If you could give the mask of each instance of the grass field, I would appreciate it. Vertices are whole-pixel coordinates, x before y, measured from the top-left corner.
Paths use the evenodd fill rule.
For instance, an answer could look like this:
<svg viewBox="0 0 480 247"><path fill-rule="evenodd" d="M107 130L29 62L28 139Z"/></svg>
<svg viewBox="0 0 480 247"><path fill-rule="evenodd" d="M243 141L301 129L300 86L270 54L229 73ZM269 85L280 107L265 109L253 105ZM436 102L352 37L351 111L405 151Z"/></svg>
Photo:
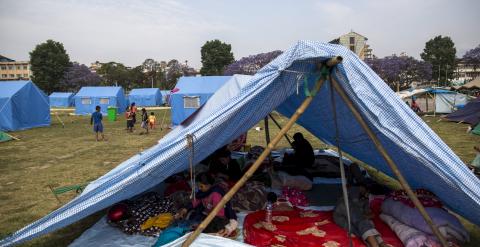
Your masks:
<svg viewBox="0 0 480 247"><path fill-rule="evenodd" d="M61 202L58 202L48 186L57 187L84 183L93 180L102 175L129 157L155 144L168 130L162 130L158 128L147 135L139 135L140 130L138 125L135 133L131 134L125 132L125 122L121 116L120 121L112 122L105 121L105 131L108 141L96 142L90 126L88 117L76 116L71 116L61 112L60 118L65 122L65 129L53 115L50 127L15 132L11 133L22 140L0 143L0 239L5 236L38 219L66 203L75 196L74 192L65 193L59 197ZM465 134L466 125L447 122L438 122L439 118L423 117L432 128L459 156L465 162L470 162L474 157L473 145L480 144L480 137ZM77 223L53 233L26 243L22 246L66 246L101 217L104 212L100 212ZM257 131L253 128L249 131L247 142L252 145L265 145L264 131ZM480 231L478 227L464 221L472 236L472 241L467 246L480 246ZM295 126L289 133L293 134L297 131L303 131L315 148L322 148L326 146L304 130L299 126ZM395 182L373 169L368 170L377 178L395 187ZM270 131L272 138L279 131L270 120ZM161 119L166 110L155 110L157 119ZM279 147L289 147L288 143L283 138ZM276 117L280 123L285 124L285 118ZM169 114L166 114L166 123L170 123ZM257 125L263 128L263 121Z"/></svg>

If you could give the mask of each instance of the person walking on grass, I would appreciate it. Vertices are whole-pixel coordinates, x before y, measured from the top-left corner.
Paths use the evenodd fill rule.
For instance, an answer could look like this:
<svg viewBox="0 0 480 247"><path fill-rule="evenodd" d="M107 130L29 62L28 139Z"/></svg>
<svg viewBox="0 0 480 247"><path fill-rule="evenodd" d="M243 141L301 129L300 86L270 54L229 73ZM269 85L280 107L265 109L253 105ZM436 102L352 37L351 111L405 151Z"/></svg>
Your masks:
<svg viewBox="0 0 480 247"><path fill-rule="evenodd" d="M144 134L148 134L149 130L148 132L148 114L145 108L142 108L141 113L142 113L141 120L141 128L145 129L145 132L143 132L140 134L146 133Z"/></svg>
<svg viewBox="0 0 480 247"><path fill-rule="evenodd" d="M128 132L133 132L133 124L134 126L133 119L133 115L132 115L130 107L127 106L126 108L125 117L126 117L127 129Z"/></svg>
<svg viewBox="0 0 480 247"><path fill-rule="evenodd" d="M154 129L155 127L156 118L154 112L151 112L149 117L148 118L149 125L150 129Z"/></svg>
<svg viewBox="0 0 480 247"><path fill-rule="evenodd" d="M96 106L95 109L96 111L92 113L91 118L90 124L92 125L93 123L93 129L96 134L96 141L99 141L99 132L101 135L101 140L105 140L105 138L103 132L103 126L102 121L103 117L100 111L101 109L101 107L100 106Z"/></svg>

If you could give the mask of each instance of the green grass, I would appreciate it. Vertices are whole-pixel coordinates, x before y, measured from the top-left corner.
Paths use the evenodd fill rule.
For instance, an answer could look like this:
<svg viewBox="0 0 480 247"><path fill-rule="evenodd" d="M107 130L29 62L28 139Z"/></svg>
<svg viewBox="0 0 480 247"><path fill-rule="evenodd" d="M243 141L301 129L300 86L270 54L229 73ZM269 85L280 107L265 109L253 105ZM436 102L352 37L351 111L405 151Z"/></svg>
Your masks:
<svg viewBox="0 0 480 247"><path fill-rule="evenodd" d="M158 128L148 135L139 135L139 128L138 124L136 133L126 133L124 117L120 116L120 120L115 122L105 121L105 134L109 141L101 142L96 142L90 126L88 117L78 116L71 116L63 112L60 116L65 123L65 129L61 126L58 120L52 115L52 126L44 128L40 128L10 133L22 139L18 141L11 141L0 144L0 239L51 212L75 197L76 193L70 192L60 195L60 204L47 186L52 185L56 187L79 184L94 180L131 156L154 145L167 131ZM465 162L469 162L473 159L475 154L472 147L480 142L480 137L466 134L466 125L447 122L437 122L438 118L425 117L426 122L454 151ZM47 235L26 243L21 246L66 246L100 218L106 212L102 211L74 224ZM265 135L263 130L257 131L253 128L249 131L247 142L253 146L260 145L265 146ZM480 228L462 220L471 233L472 241L467 246L480 246ZM316 149L327 147L300 126L294 125L289 135L301 130ZM370 172L379 180L393 187L399 186L395 181L372 168L368 168ZM278 133L278 129L270 120L270 133L272 138ZM286 119L273 112L274 117L284 126ZM165 110L156 110L157 119L159 123ZM289 147L288 141L282 139L278 147ZM170 117L167 113L165 123L170 123ZM263 121L255 126L264 127Z"/></svg>

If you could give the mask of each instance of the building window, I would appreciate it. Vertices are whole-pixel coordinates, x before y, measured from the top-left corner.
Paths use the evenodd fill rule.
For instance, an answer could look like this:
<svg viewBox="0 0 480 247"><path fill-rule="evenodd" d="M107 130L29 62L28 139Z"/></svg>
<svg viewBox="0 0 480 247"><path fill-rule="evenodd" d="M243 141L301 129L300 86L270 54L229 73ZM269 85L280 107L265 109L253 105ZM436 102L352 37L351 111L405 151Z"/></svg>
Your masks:
<svg viewBox="0 0 480 247"><path fill-rule="evenodd" d="M28 70L28 66L26 65L24 65L23 68L23 70Z"/></svg>
<svg viewBox="0 0 480 247"><path fill-rule="evenodd" d="M7 78L7 74L2 74L2 78Z"/></svg>
<svg viewBox="0 0 480 247"><path fill-rule="evenodd" d="M11 65L9 66L8 67L9 70L14 70L14 66Z"/></svg>
<svg viewBox="0 0 480 247"><path fill-rule="evenodd" d="M1 68L0 66L1 70L6 70L8 68L5 66L1 66Z"/></svg>
<svg viewBox="0 0 480 247"><path fill-rule="evenodd" d="M102 104L109 104L109 98L100 98L100 99L99 103Z"/></svg>
<svg viewBox="0 0 480 247"><path fill-rule="evenodd" d="M21 74L17 74L16 76L17 78L21 78L23 76Z"/></svg>
<svg viewBox="0 0 480 247"><path fill-rule="evenodd" d="M355 37L349 37L350 40L350 44L355 44Z"/></svg>
<svg viewBox="0 0 480 247"><path fill-rule="evenodd" d="M357 52L355 50L355 46L354 45L350 45L350 50L354 52Z"/></svg>
<svg viewBox="0 0 480 247"><path fill-rule="evenodd" d="M10 78L15 78L15 75L14 74L10 74Z"/></svg>
<svg viewBox="0 0 480 247"><path fill-rule="evenodd" d="M200 106L200 97L198 96L184 96L184 108L199 108Z"/></svg>
<svg viewBox="0 0 480 247"><path fill-rule="evenodd" d="M91 103L91 98L81 98L81 103L84 105L90 105Z"/></svg>
<svg viewBox="0 0 480 247"><path fill-rule="evenodd" d="M23 74L23 75L24 78L28 78L29 77L28 74Z"/></svg>
<svg viewBox="0 0 480 247"><path fill-rule="evenodd" d="M18 65L16 66L17 68L17 70L22 70L22 66Z"/></svg>

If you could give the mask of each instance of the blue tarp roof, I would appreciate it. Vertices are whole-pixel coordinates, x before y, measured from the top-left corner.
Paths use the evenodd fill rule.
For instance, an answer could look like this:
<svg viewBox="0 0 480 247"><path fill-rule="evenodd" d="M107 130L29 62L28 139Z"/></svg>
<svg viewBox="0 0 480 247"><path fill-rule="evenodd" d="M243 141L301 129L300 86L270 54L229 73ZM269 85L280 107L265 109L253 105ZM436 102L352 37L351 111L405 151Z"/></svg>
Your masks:
<svg viewBox="0 0 480 247"><path fill-rule="evenodd" d="M65 98L68 98L74 96L74 93L70 92L54 92L50 94L49 97Z"/></svg>
<svg viewBox="0 0 480 247"><path fill-rule="evenodd" d="M50 111L49 100L45 93L36 86L33 82L20 80L21 81L14 81L0 82L0 130L9 131L19 130L50 125Z"/></svg>
<svg viewBox="0 0 480 247"><path fill-rule="evenodd" d="M433 192L451 209L478 225L480 224L480 181L440 138L402 101L398 98L385 82L352 52L343 46L309 41L300 41L264 67L248 81L243 83L237 92L214 101L209 101L184 125L179 126L160 140L158 144L132 157L89 185L83 193L64 206L1 241L0 245L18 243L52 231L75 222L91 214L122 200L131 198L155 186L169 176L188 168L191 151L187 146L185 136L192 133L195 138L193 163L198 163L216 150L247 131L275 109L286 116L291 116L305 97L303 93L303 79L307 78L311 86L316 78L317 63L338 55L344 58L343 62L332 70L332 75L344 90L397 165L400 171L413 188L425 188ZM345 152L387 174L392 175L390 169L373 144L340 97L334 93L339 131L340 144ZM335 128L329 83L327 82L318 93L312 103L297 122L326 143L335 143Z"/></svg>
<svg viewBox="0 0 480 247"><path fill-rule="evenodd" d="M135 88L130 91L129 95L155 95L161 91L157 88Z"/></svg>
<svg viewBox="0 0 480 247"><path fill-rule="evenodd" d="M133 89L129 94L129 104L134 103L138 106L158 106L162 104L163 103L162 96L159 89L157 88L136 88L138 89Z"/></svg>
<svg viewBox="0 0 480 247"><path fill-rule="evenodd" d="M82 87L79 91L75 96L80 96L78 97L85 96L93 97L98 96L115 96L120 92L118 91L123 91L122 87L110 87L106 86L104 87Z"/></svg>
<svg viewBox="0 0 480 247"><path fill-rule="evenodd" d="M231 76L201 76L199 77L180 77L175 88L180 90L172 94L193 94L212 93L222 86Z"/></svg>

